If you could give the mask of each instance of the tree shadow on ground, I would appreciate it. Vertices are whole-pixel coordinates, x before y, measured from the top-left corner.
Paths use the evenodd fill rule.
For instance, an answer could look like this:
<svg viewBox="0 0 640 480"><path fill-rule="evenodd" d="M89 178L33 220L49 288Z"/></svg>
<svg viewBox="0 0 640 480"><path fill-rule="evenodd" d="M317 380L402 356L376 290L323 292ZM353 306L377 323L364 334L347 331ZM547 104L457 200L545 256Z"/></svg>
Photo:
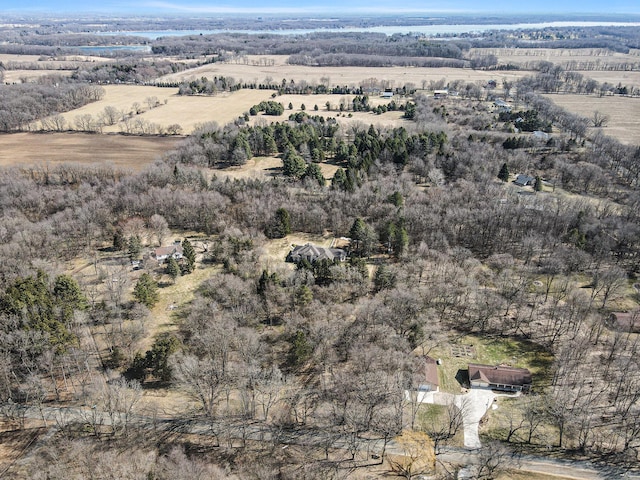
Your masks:
<svg viewBox="0 0 640 480"><path fill-rule="evenodd" d="M469 388L470 384L468 369L459 369L456 374L455 378L461 386L465 388Z"/></svg>

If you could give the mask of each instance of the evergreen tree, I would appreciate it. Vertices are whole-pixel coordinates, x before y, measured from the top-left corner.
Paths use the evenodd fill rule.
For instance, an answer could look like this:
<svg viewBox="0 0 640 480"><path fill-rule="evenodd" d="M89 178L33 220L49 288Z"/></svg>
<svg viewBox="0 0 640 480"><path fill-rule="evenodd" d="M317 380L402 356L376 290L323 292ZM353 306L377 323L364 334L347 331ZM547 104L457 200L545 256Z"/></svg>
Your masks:
<svg viewBox="0 0 640 480"><path fill-rule="evenodd" d="M87 308L88 304L87 300L80 288L76 280L68 275L59 275L55 280L53 292L57 302L60 306L63 316L63 320L66 322L70 321L73 315L73 310L83 310Z"/></svg>
<svg viewBox="0 0 640 480"><path fill-rule="evenodd" d="M356 256L368 257L372 254L377 240L377 236L371 227L360 218L357 218L351 227L349 235L351 239L351 250Z"/></svg>
<svg viewBox="0 0 640 480"><path fill-rule="evenodd" d="M305 161L293 148L289 148L283 156L283 173L287 176L299 179L304 175L307 169L307 165Z"/></svg>
<svg viewBox="0 0 640 480"><path fill-rule="evenodd" d="M136 300L151 309L157 302L159 298L157 282L147 273L143 273L134 287L134 296Z"/></svg>
<svg viewBox="0 0 640 480"><path fill-rule="evenodd" d="M317 182L320 186L324 186L326 181L318 164L312 163L307 166L307 169L303 177L304 178L309 178Z"/></svg>
<svg viewBox="0 0 640 480"><path fill-rule="evenodd" d="M310 288L306 285L302 285L295 291L295 304L301 306L305 306L311 303L313 299L313 294Z"/></svg>
<svg viewBox="0 0 640 480"><path fill-rule="evenodd" d="M182 243L183 252L183 256L186 261L183 267L183 273L187 274L193 272L195 269L196 255L195 250L189 240L185 238Z"/></svg>
<svg viewBox="0 0 640 480"><path fill-rule="evenodd" d="M403 206L403 197L401 193L397 191L396 191L388 197L389 201L394 205L399 208Z"/></svg>
<svg viewBox="0 0 640 480"><path fill-rule="evenodd" d="M165 271L172 279L175 283L176 278L180 275L180 267L178 264L177 260L172 256L168 259L166 266Z"/></svg>
<svg viewBox="0 0 640 480"><path fill-rule="evenodd" d="M542 191L542 180L540 176L536 176L535 178L534 189L537 193L538 192Z"/></svg>
<svg viewBox="0 0 640 480"><path fill-rule="evenodd" d="M498 174L498 178L504 182L508 182L510 173L507 165L505 161L502 166Z"/></svg>
<svg viewBox="0 0 640 480"><path fill-rule="evenodd" d="M62 353L75 339L74 335L66 328L71 321L74 310L85 308L86 302L76 282L71 277L64 275L57 277L52 291L47 274L39 270L37 275L19 279L7 287L4 295L0 296L0 318L12 318L13 329L34 330L43 333L48 343L56 348L57 353Z"/></svg>
<svg viewBox="0 0 640 480"><path fill-rule="evenodd" d="M168 361L170 356L177 351L180 346L180 342L174 335L168 334L163 334L156 339L150 350L147 351L145 357L145 366L150 369L154 377L163 381L169 381L172 377L172 370Z"/></svg>
<svg viewBox="0 0 640 480"><path fill-rule="evenodd" d="M142 250L142 241L138 235L134 235L129 238L128 243L128 253L131 258L138 258Z"/></svg>
<svg viewBox="0 0 640 480"><path fill-rule="evenodd" d="M284 208L280 208L275 212L274 216L267 226L265 230L265 235L269 238L282 238L291 233L291 229L290 218L289 212Z"/></svg>
<svg viewBox="0 0 640 480"><path fill-rule="evenodd" d="M331 181L331 188L335 190L341 190L345 191L349 189L347 189L348 181L347 176L343 168L338 168L335 173Z"/></svg>
<svg viewBox="0 0 640 480"><path fill-rule="evenodd" d="M391 289L395 287L397 279L395 273L383 264L378 267L375 273L374 278L374 287L376 292L386 289Z"/></svg>
<svg viewBox="0 0 640 480"><path fill-rule="evenodd" d="M313 350L307 338L306 334L299 329L293 336L287 358L288 365L294 369L303 365L310 357Z"/></svg>
<svg viewBox="0 0 640 480"><path fill-rule="evenodd" d="M393 253L396 258L400 258L404 256L406 252L408 245L409 239L407 229L402 226L396 229L395 234L392 243Z"/></svg>
<svg viewBox="0 0 640 480"><path fill-rule="evenodd" d="M113 248L117 251L122 251L126 249L127 247L127 241L121 229L117 229L114 233L113 242Z"/></svg>

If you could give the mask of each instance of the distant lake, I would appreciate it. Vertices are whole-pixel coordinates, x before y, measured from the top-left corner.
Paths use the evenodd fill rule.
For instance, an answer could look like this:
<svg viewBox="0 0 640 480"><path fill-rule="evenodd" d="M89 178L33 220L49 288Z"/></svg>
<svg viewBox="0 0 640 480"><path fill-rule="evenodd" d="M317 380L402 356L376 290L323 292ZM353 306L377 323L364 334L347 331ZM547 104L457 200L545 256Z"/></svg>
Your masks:
<svg viewBox="0 0 640 480"><path fill-rule="evenodd" d="M236 30L228 29L206 30L180 30L95 32L99 35L120 35L137 36L155 39L162 37L197 35L204 35L224 33L299 35L320 32L368 32L383 33L387 35L415 33L431 36L444 35L457 35L467 33L480 33L493 30L539 29L553 27L583 27L606 26L631 26L636 27L640 26L640 22L586 21L553 21L555 22L500 24L469 24L415 25L406 26L398 25L391 26L332 28L295 29L261 30Z"/></svg>

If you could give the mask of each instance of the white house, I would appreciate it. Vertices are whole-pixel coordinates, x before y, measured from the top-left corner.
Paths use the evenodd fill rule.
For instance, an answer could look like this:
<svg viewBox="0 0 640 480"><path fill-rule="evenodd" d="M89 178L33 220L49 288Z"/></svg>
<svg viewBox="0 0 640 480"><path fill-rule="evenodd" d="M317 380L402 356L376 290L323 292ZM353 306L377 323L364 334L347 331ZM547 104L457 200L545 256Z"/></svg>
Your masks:
<svg viewBox="0 0 640 480"><path fill-rule="evenodd" d="M392 89L387 88L381 93L381 97L386 99L390 99L392 98L394 94Z"/></svg>
<svg viewBox="0 0 640 480"><path fill-rule="evenodd" d="M159 247L154 251L154 255L157 261L161 263L168 259L170 256L177 260L181 259L183 256L183 247L178 243L174 244L169 246Z"/></svg>

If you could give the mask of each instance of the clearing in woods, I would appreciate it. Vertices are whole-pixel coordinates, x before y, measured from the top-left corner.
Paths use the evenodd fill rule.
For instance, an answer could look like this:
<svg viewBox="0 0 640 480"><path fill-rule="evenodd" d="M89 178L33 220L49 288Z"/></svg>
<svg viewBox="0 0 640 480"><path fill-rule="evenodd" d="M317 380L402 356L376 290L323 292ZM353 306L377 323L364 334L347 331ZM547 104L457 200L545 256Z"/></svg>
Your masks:
<svg viewBox="0 0 640 480"><path fill-rule="evenodd" d="M634 97L612 96L602 96L604 97L566 94L568 95L544 95L557 105L569 111L590 119L593 117L595 111L608 116L609 120L602 130L604 134L613 137L626 144L640 144L640 98Z"/></svg>
<svg viewBox="0 0 640 480"><path fill-rule="evenodd" d="M173 124L181 125L184 133L190 133L196 125L207 122L216 122L222 126L235 120L252 106L262 101L270 98L272 91L268 90L242 90L231 93L226 92L211 96L178 96L176 88L164 88L149 86L121 85L104 85L105 95L101 100L63 114L68 124L74 126L74 120L77 116L91 114L96 120L106 107L112 107L125 114L131 114L134 110L134 103L139 104L138 108L145 111L132 117L134 121L140 119L153 123L165 128ZM121 132L125 129L122 121L103 128L104 133L112 133ZM149 109L147 99L154 99L157 99L157 106Z"/></svg>

